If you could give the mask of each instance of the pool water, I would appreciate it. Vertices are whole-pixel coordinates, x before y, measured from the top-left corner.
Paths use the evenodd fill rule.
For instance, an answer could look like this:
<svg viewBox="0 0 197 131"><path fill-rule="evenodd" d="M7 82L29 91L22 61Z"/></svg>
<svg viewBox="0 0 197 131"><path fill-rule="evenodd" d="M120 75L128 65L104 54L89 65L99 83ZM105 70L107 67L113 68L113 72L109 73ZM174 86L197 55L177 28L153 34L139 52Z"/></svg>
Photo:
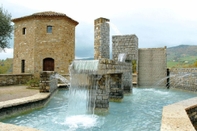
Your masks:
<svg viewBox="0 0 197 131"><path fill-rule="evenodd" d="M79 104L77 104L72 109L68 107L69 103L68 90L60 89L58 91L51 99L45 108L33 111L28 114L18 116L3 120L2 122L8 123L30 127L36 128L42 131L159 131L160 129L162 114L162 107L186 99L192 98L197 96L197 94L192 92L188 92L175 89L153 88L149 88L142 87L138 88L133 88L133 93L125 95L122 102L110 102L109 109L108 113L90 114L88 113L80 114L76 112L80 112L81 108ZM71 114L69 112L70 109L77 114Z"/></svg>

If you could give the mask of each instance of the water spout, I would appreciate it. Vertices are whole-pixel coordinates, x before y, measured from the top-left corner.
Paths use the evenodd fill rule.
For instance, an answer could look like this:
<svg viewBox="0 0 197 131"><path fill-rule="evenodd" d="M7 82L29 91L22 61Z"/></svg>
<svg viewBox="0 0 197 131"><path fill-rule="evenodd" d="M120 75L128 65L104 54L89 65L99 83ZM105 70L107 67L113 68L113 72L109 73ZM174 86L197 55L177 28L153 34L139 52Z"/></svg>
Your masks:
<svg viewBox="0 0 197 131"><path fill-rule="evenodd" d="M118 56L118 61L121 62L125 62L127 54L125 53L120 53Z"/></svg>
<svg viewBox="0 0 197 131"><path fill-rule="evenodd" d="M105 22L109 24L110 24L110 25L112 29L115 33L115 35L122 35L122 33L120 32L116 26L116 25L111 22Z"/></svg>

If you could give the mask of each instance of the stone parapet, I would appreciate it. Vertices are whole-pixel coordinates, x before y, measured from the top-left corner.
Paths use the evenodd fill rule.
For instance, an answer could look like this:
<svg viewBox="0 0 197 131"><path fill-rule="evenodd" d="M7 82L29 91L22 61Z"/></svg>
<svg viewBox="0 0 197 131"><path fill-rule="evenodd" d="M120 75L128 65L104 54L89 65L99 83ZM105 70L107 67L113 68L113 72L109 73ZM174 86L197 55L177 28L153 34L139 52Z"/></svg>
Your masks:
<svg viewBox="0 0 197 131"><path fill-rule="evenodd" d="M0 74L0 86L4 86L15 85L26 84L27 82L28 81L32 79L33 75L34 74L29 74L26 73L22 74Z"/></svg>

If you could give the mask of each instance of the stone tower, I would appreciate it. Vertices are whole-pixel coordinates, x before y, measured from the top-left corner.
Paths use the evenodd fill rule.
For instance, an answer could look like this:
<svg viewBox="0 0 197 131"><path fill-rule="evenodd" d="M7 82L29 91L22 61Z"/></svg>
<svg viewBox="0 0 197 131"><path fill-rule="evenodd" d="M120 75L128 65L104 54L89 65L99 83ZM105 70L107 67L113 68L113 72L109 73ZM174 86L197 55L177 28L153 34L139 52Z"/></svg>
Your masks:
<svg viewBox="0 0 197 131"><path fill-rule="evenodd" d="M101 18L103 17L96 19L94 22L94 59L96 60L102 58L107 58L109 59L110 57L109 52L110 36L110 30L109 23L107 23L111 20L105 18Z"/></svg>
<svg viewBox="0 0 197 131"><path fill-rule="evenodd" d="M49 11L47 12L43 12L35 13L31 15L18 18L11 20L15 23L14 38L14 48L13 71L14 74L19 73L31 73L35 76L39 76L39 73L43 71L54 71L61 74L69 74L68 68L70 64L75 57L75 28L78 22L66 16L66 14Z"/></svg>

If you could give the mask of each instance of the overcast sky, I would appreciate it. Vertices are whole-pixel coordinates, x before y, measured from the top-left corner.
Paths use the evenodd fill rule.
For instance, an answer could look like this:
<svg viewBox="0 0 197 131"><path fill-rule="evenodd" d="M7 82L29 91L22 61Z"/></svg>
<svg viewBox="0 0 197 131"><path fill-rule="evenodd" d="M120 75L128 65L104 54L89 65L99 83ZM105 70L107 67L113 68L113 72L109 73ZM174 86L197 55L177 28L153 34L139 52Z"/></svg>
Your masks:
<svg viewBox="0 0 197 131"><path fill-rule="evenodd" d="M196 0L0 0L0 5L12 15L12 18L16 18L21 17L32 14L37 12L48 11L53 11L63 13L80 23L76 27L76 57L93 57L94 47L94 20L100 17L104 17L110 19L110 35L121 35L136 34L139 40L139 48L154 48L168 46L166 47L171 47L183 44L192 45L197 45L197 13ZM11 41L11 49L6 50L6 53L0 52L0 59L11 58L13 57L13 46Z"/></svg>

